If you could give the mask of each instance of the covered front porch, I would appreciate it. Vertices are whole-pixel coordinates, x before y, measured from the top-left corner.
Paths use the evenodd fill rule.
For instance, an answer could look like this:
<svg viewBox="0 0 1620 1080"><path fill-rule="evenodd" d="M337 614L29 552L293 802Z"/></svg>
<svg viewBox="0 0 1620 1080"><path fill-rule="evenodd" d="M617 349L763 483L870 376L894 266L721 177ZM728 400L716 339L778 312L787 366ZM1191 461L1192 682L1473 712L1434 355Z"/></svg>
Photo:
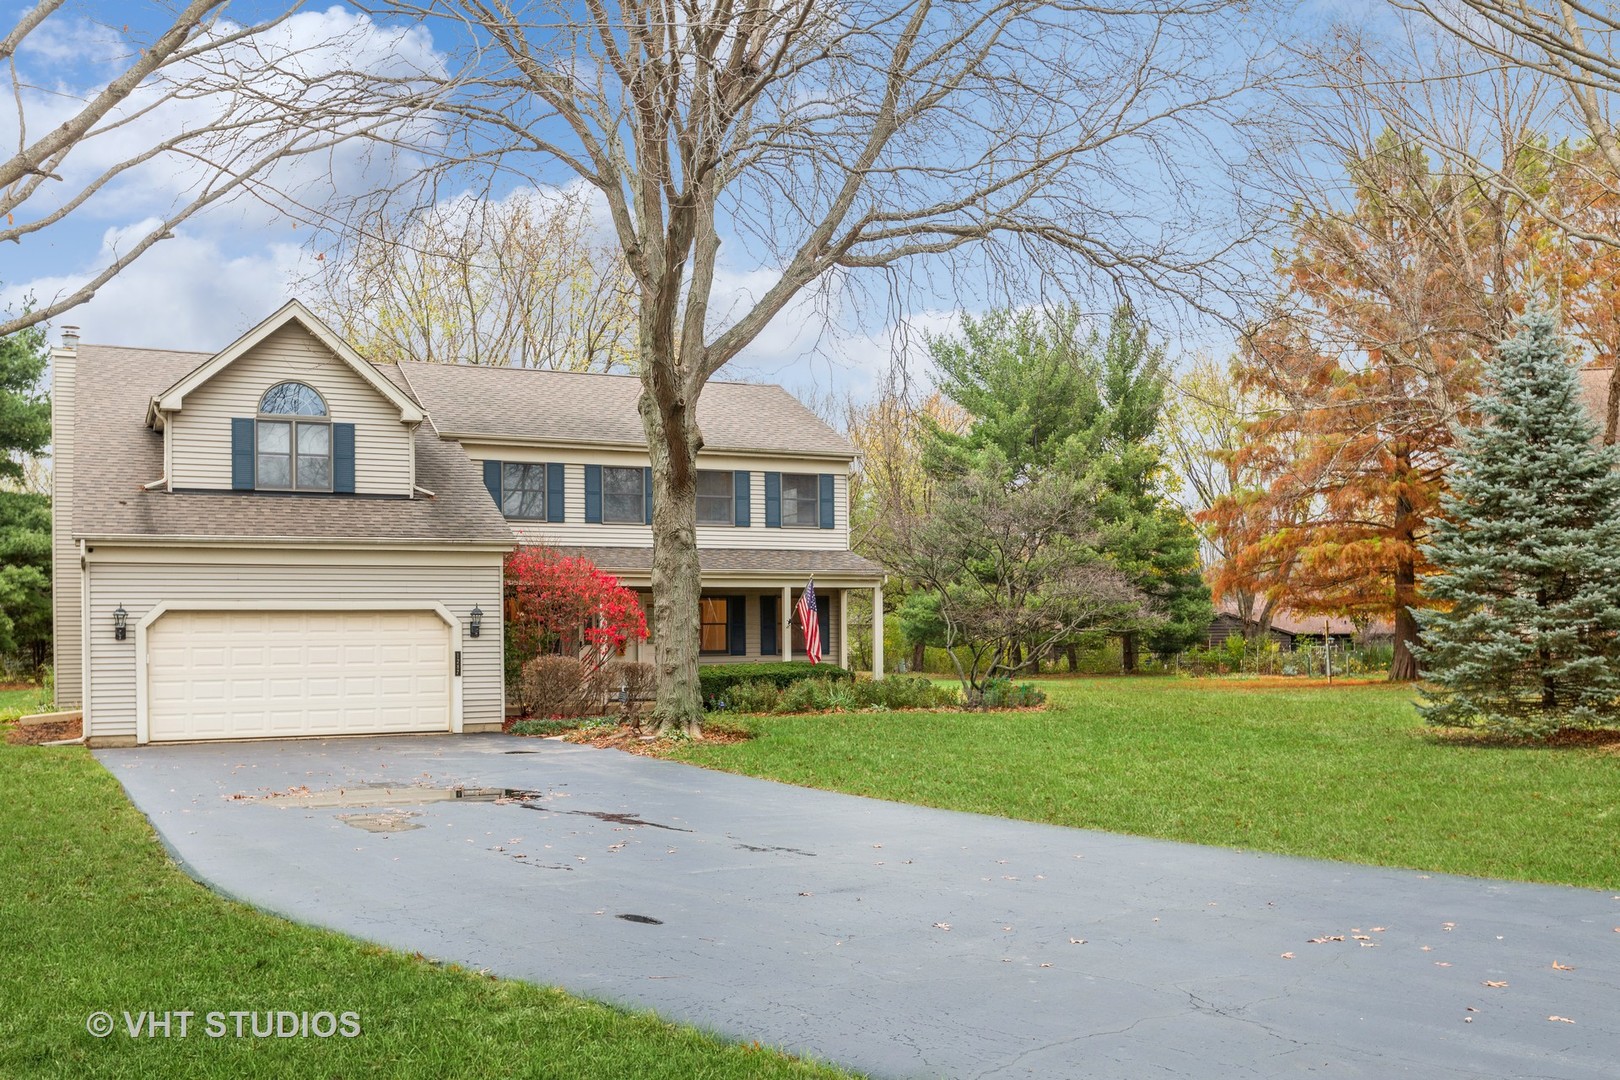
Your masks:
<svg viewBox="0 0 1620 1080"><path fill-rule="evenodd" d="M807 644L795 610L807 584L814 580L823 661L848 668L850 595L861 590L870 591L874 641L873 678L882 678L882 609L883 571L875 564L849 552L775 551L752 549L701 549L702 590L698 623L687 630L700 640L700 663L721 663L805 660ZM655 625L651 593L651 548L566 548L562 553L586 558L638 593L648 620L649 640L626 646L625 659L652 662L656 638L665 628Z"/></svg>

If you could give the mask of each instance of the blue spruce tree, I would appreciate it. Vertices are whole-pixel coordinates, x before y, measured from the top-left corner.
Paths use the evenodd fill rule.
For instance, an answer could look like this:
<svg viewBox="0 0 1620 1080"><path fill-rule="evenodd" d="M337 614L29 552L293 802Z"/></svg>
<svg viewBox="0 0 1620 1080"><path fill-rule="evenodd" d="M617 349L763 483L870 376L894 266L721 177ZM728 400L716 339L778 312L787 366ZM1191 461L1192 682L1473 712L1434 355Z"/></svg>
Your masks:
<svg viewBox="0 0 1620 1080"><path fill-rule="evenodd" d="M1472 728L1518 737L1544 738L1561 729L1620 726L1620 453L1598 444L1596 425L1581 404L1577 378L1550 314L1532 311L1519 320L1519 334L1501 345L1487 367L1488 393L1477 403L1484 423L1461 438L1443 518L1427 548L1438 571L1424 588L1442 607L1422 614L1422 657L1429 681L1420 710L1430 724Z"/></svg>

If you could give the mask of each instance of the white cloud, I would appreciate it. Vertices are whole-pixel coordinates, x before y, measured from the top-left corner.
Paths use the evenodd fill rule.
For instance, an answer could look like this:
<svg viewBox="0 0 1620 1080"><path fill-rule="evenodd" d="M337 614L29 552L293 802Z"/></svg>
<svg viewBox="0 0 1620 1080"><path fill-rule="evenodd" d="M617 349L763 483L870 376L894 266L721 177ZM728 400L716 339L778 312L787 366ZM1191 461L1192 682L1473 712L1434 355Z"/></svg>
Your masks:
<svg viewBox="0 0 1620 1080"><path fill-rule="evenodd" d="M183 230L172 239L157 243L130 270L105 285L91 301L55 319L55 326L79 325L87 342L158 348L218 350L287 301L292 283L311 257L297 244L294 233L286 243L269 243L253 252L234 254L224 250L216 236ZM82 277L71 274L9 284L0 293L0 307L20 307L22 299L31 293L39 302L76 287ZM121 240L147 223L141 222L123 229L109 229L103 238L102 259Z"/></svg>

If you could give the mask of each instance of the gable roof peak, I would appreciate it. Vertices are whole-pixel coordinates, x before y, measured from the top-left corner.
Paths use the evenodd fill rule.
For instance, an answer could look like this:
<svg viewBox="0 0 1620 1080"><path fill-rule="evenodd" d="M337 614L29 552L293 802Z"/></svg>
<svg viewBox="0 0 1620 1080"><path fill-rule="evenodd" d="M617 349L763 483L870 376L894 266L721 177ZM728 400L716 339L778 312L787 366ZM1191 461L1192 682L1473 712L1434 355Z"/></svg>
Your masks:
<svg viewBox="0 0 1620 1080"><path fill-rule="evenodd" d="M185 395L204 384L273 334L290 324L298 323L381 395L399 410L401 423L419 423L426 417L418 405L402 390L378 371L297 298L293 298L230 344L151 399L147 417L148 426L159 426L161 413L182 411Z"/></svg>

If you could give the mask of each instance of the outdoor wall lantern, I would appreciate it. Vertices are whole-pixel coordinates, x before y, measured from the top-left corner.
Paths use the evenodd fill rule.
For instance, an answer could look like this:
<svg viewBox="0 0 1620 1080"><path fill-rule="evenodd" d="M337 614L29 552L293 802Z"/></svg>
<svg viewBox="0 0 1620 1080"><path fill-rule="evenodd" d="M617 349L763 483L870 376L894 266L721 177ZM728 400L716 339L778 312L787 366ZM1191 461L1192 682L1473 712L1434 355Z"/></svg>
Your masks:
<svg viewBox="0 0 1620 1080"><path fill-rule="evenodd" d="M124 641L127 636L127 626L128 612L121 604L112 612L115 632L115 640Z"/></svg>
<svg viewBox="0 0 1620 1080"><path fill-rule="evenodd" d="M476 638L480 636L483 613L480 607L476 606L470 611L470 620L469 631L471 637Z"/></svg>

